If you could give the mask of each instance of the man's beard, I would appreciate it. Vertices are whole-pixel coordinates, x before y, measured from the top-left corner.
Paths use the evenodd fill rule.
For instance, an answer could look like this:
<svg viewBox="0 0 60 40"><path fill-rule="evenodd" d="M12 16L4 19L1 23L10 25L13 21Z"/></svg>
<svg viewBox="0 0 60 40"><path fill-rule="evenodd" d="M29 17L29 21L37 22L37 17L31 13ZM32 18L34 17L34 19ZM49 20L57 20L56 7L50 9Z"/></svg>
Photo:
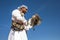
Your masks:
<svg viewBox="0 0 60 40"><path fill-rule="evenodd" d="M27 12L25 11L21 11L25 14Z"/></svg>
<svg viewBox="0 0 60 40"><path fill-rule="evenodd" d="M22 11L21 15L24 16L26 12L27 11Z"/></svg>

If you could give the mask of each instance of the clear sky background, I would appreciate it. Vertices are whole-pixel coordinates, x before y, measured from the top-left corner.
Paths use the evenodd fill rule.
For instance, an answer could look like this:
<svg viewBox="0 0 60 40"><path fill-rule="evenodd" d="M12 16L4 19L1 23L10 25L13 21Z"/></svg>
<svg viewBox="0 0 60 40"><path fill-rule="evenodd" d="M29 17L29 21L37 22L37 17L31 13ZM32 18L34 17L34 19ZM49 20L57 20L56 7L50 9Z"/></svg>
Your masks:
<svg viewBox="0 0 60 40"><path fill-rule="evenodd" d="M17 7L22 5L23 4L28 6L28 11L25 15L25 16L27 20L33 15L36 13L37 13L41 16L42 20L43 20L41 25L35 27L35 31L34 31L31 29L29 30L27 34L28 34L28 39L31 40L60 40L60 0L0 0L0 40L7 40L8 39L8 35L10 31L11 23L11 18L12 14L11 16L12 12L11 14L12 10L13 10L17 8Z"/></svg>

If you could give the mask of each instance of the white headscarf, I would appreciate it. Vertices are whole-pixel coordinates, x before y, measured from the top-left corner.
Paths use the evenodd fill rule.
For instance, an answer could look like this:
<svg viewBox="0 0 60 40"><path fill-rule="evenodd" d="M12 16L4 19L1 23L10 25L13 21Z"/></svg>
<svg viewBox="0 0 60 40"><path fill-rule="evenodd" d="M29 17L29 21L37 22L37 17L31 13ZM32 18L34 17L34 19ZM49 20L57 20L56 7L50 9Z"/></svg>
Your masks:
<svg viewBox="0 0 60 40"><path fill-rule="evenodd" d="M22 5L17 8L19 9L23 7L25 7L27 9L29 8L25 5Z"/></svg>

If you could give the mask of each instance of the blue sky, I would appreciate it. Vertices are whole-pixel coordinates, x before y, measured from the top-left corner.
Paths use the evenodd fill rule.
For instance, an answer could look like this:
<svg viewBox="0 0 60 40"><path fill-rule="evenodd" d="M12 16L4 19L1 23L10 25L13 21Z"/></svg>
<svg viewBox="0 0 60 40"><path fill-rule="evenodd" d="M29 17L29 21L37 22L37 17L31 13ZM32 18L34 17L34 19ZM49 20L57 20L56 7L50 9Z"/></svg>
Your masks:
<svg viewBox="0 0 60 40"><path fill-rule="evenodd" d="M28 6L28 11L25 15L25 16L27 20L33 15L36 13L37 13L41 16L42 20L43 20L41 25L35 27L35 31L34 31L31 29L29 30L27 34L28 34L28 36L29 40L60 40L60 1L58 0L0 0L0 40L7 40L8 39L8 35L10 30L11 24L11 14L12 10L16 9L17 7L23 4Z"/></svg>

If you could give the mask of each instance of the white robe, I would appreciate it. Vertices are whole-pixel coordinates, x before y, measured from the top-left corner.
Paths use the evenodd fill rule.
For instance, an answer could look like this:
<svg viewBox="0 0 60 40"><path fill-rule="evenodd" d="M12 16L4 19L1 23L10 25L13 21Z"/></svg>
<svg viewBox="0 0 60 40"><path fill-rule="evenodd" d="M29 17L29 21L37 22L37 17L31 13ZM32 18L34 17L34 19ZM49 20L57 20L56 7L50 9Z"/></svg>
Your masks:
<svg viewBox="0 0 60 40"><path fill-rule="evenodd" d="M29 25L27 25L26 27L25 25L25 30L21 31L13 31L11 28L8 38L8 40L28 40L26 32L28 30L33 27ZM16 10L13 10L12 14L12 20L16 20L13 18L14 15L18 20L22 20L25 24L27 21L24 17L24 15L22 18L20 11L18 9L14 9ZM29 20L29 22L30 22L30 21Z"/></svg>

